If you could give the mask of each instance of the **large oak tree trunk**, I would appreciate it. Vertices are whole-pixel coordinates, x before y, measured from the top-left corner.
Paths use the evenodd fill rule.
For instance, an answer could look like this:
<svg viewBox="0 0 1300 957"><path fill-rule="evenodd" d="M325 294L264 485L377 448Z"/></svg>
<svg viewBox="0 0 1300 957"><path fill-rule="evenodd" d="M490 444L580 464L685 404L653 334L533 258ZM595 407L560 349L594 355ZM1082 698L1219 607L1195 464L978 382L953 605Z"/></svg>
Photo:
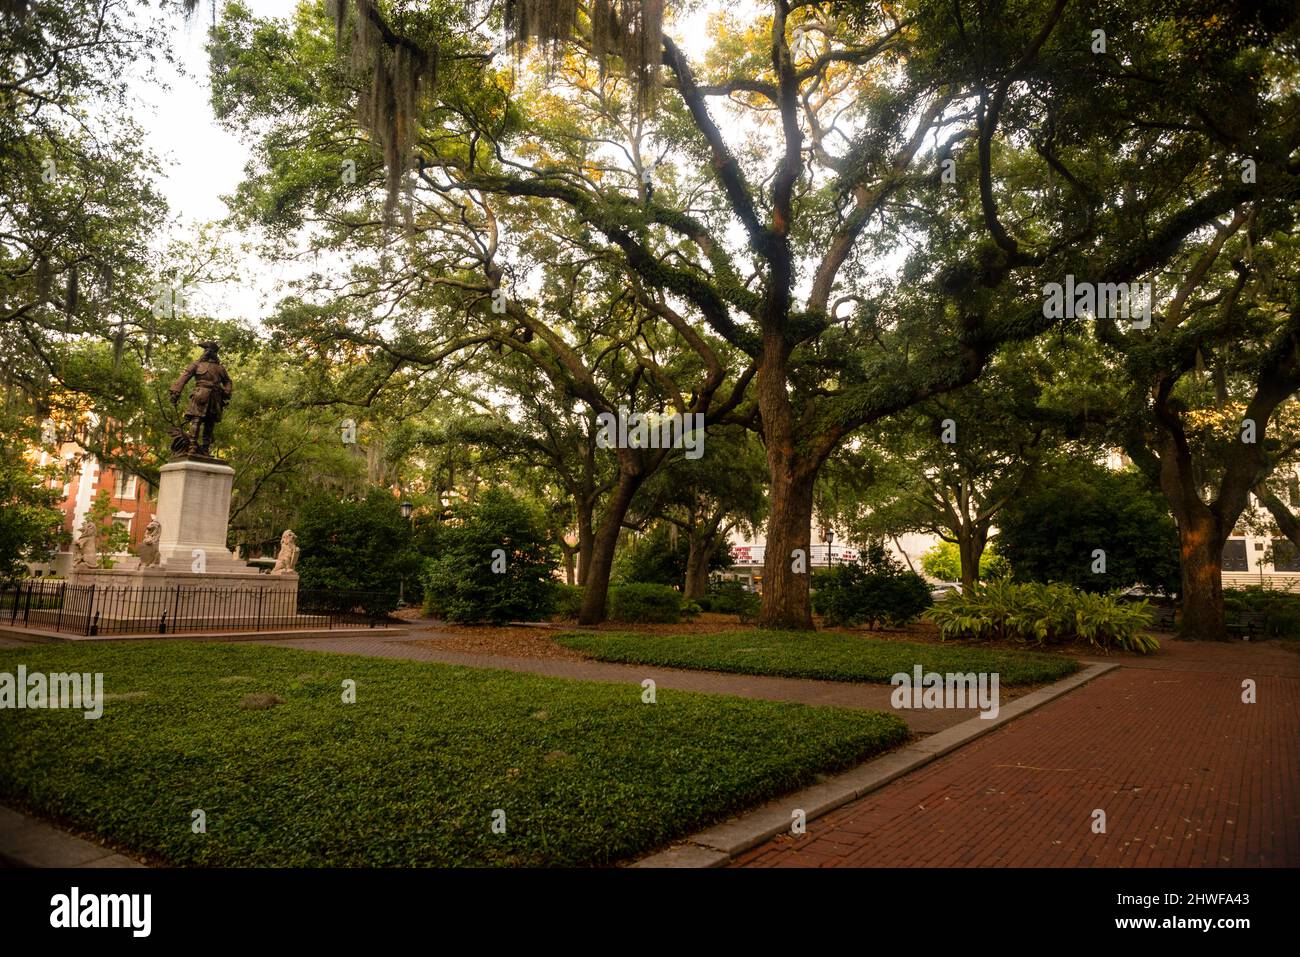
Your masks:
<svg viewBox="0 0 1300 957"><path fill-rule="evenodd" d="M1227 640L1222 582L1222 552L1225 538L1212 514L1197 515L1198 510L1193 507L1179 517L1182 600L1181 638L1197 640Z"/></svg>
<svg viewBox="0 0 1300 957"><path fill-rule="evenodd" d="M614 556L622 524L635 493L645 479L640 469L622 471L593 537L590 561L583 575L583 596L577 623L584 625L598 624L606 619L607 594Z"/></svg>
<svg viewBox="0 0 1300 957"><path fill-rule="evenodd" d="M813 627L810 599L811 532L815 473L801 474L784 465L773 469L770 491L770 509L767 528L760 622L763 627L787 629L809 629Z"/></svg>
<svg viewBox="0 0 1300 957"><path fill-rule="evenodd" d="M800 447L798 431L787 385L789 348L776 322L765 328L763 356L754 381L762 423L762 435L769 467L769 507L759 623L764 628L810 630L813 626L810 597L811 534L814 485L821 462L812 460L806 449Z"/></svg>
<svg viewBox="0 0 1300 957"><path fill-rule="evenodd" d="M1182 431L1181 421L1167 412L1163 418L1164 430L1160 452L1160 485L1174 515L1179 532L1183 616L1179 631L1180 638L1195 640L1227 640L1222 581L1222 548L1246 500L1244 495L1228 509L1226 522L1219 503L1212 507L1201 500L1194 472L1191 453Z"/></svg>
<svg viewBox="0 0 1300 957"><path fill-rule="evenodd" d="M711 551L712 537L703 534L691 535L689 540L688 557L684 586L686 599L694 599L702 597L707 593L708 585L709 557Z"/></svg>

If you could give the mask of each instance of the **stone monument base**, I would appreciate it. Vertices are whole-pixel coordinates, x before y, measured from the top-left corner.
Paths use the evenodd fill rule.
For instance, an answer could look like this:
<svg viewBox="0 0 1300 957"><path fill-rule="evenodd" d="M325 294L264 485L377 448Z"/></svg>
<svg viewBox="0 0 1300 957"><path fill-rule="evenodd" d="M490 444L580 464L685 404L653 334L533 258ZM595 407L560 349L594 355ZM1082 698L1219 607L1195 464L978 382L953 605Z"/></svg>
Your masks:
<svg viewBox="0 0 1300 957"><path fill-rule="evenodd" d="M138 632L163 634L177 630L256 630L300 624L297 573L267 574L243 564L226 546L234 470L221 460L193 454L175 457L161 468L156 518L158 522L158 564L143 568L138 557L121 560L114 568L72 567L61 613L84 618L88 634Z"/></svg>
<svg viewBox="0 0 1300 957"><path fill-rule="evenodd" d="M69 582L78 592L64 604L84 602L90 606L96 623L106 631L121 632L134 631L166 633L179 627L189 631L206 628L260 630L281 623L287 628L298 620L298 576L294 573L270 576L247 568L242 572L207 572L203 574L156 568L80 569Z"/></svg>
<svg viewBox="0 0 1300 957"><path fill-rule="evenodd" d="M156 517L162 528L158 544L160 562L169 570L181 570L198 573L241 573L249 571L226 547L226 542L234 469L224 462L207 456L183 455L173 459L161 468Z"/></svg>

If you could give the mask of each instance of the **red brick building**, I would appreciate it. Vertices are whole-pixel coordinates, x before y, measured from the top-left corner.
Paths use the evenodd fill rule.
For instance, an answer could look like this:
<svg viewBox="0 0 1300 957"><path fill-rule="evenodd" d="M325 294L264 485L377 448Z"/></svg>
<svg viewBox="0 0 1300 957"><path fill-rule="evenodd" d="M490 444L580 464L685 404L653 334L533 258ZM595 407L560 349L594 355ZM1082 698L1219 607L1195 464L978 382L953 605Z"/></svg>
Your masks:
<svg viewBox="0 0 1300 957"><path fill-rule="evenodd" d="M40 450L35 457L38 464L44 466L54 464L57 455L60 475L50 481L51 487L61 488L62 496L59 507L63 514L63 529L69 542L82 524L97 494L102 490L108 491L113 507L113 521L129 532L129 551L117 553L122 556L133 553L142 539L155 510L157 491L141 478L111 467L102 467L98 459L71 441L60 444L57 453L49 449ZM55 574L66 576L71 566L71 552L65 543L50 562L30 564L32 574L40 576Z"/></svg>

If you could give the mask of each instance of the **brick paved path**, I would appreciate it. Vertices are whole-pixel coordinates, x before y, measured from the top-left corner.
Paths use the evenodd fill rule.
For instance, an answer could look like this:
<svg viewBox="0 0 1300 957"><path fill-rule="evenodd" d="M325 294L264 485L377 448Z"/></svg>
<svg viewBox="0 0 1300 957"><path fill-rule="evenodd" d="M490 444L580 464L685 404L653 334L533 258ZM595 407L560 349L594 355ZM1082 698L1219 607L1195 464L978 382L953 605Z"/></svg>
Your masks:
<svg viewBox="0 0 1300 957"><path fill-rule="evenodd" d="M845 807L808 823L805 836L780 836L741 855L732 866L1294 866L1300 864L1300 656L1278 645L1167 643L1164 654L1150 661L1132 661L1064 697ZM1256 680L1258 704L1242 704L1242 680ZM1106 813L1106 834L1091 832L1095 808Z"/></svg>

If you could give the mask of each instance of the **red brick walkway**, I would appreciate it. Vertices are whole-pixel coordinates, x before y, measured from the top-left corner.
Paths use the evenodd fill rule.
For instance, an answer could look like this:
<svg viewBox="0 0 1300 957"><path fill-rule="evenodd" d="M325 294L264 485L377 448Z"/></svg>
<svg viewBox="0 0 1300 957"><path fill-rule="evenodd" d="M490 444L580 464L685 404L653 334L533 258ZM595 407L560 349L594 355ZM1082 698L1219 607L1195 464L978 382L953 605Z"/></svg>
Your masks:
<svg viewBox="0 0 1300 957"><path fill-rule="evenodd" d="M780 836L743 854L732 866L1294 866L1300 864L1300 656L1277 645L1207 645L1166 641L1166 652L1151 662L1132 662L862 799L808 823L805 836ZM1242 680L1256 680L1258 704L1242 704ZM1106 812L1106 834L1092 833L1095 809Z"/></svg>

